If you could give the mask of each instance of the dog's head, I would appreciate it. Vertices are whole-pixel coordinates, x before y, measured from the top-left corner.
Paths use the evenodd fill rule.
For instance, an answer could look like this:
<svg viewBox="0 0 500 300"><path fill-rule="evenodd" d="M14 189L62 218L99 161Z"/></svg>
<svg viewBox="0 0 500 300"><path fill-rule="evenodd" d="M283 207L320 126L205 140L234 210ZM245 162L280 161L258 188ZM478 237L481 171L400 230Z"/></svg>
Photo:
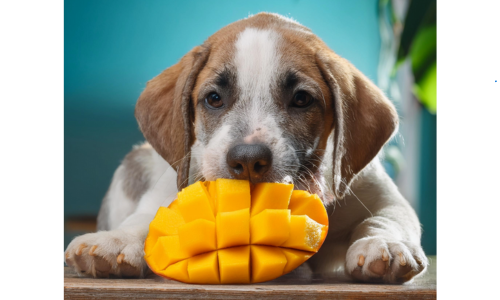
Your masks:
<svg viewBox="0 0 500 300"><path fill-rule="evenodd" d="M336 54L308 29L293 21L275 14L262 13L226 26L206 40L203 45L195 47L178 62L150 81L138 101L135 114L142 132L158 153L177 169L179 190L188 184L191 156L199 179L233 178L248 179L254 182L292 181L301 188L321 193L324 179L324 165L331 164L328 176L334 182L325 182L337 198L342 198L354 177L373 159L395 131L398 123L397 114L393 106L376 86L347 61Z"/></svg>

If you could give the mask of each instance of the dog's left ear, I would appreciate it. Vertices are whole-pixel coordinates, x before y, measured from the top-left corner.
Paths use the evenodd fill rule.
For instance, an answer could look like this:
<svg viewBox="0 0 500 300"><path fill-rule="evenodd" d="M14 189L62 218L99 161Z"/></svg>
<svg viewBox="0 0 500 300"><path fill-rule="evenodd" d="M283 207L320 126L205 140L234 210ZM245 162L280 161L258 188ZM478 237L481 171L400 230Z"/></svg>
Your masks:
<svg viewBox="0 0 500 300"><path fill-rule="evenodd" d="M396 131L398 126L398 117L396 109L379 88L367 78L349 62L328 49L316 52L316 60L324 79L330 88L334 112L334 129L333 178L334 193L337 199L343 198L356 175L372 161L384 145Z"/></svg>
<svg viewBox="0 0 500 300"><path fill-rule="evenodd" d="M188 185L190 158L190 150L194 140L194 134L192 126L194 119L193 105L191 97L198 74L205 65L209 55L210 49L206 44L194 48L188 53L176 64L165 70L160 74L148 82L146 87L138 99L135 110L135 116L145 137L152 146L177 172L177 184L179 191Z"/></svg>

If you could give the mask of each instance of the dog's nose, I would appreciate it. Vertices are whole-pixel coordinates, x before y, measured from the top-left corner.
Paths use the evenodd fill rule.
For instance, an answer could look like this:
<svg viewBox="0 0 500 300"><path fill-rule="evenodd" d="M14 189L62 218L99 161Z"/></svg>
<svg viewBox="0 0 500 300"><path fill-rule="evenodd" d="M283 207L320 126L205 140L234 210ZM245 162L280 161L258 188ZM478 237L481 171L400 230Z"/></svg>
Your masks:
<svg viewBox="0 0 500 300"><path fill-rule="evenodd" d="M226 158L230 173L237 179L242 179L249 180L253 182L259 182L272 165L272 152L267 146L260 144L241 144L232 147L229 151Z"/></svg>

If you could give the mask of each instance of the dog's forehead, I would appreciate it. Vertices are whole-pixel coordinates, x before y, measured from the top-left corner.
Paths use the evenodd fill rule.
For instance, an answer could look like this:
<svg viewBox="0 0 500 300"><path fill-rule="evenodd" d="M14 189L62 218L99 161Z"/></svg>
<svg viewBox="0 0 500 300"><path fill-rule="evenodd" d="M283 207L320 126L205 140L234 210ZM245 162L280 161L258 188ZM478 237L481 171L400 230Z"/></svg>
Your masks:
<svg viewBox="0 0 500 300"><path fill-rule="evenodd" d="M265 83L269 86L288 70L300 70L316 81L321 81L321 75L315 64L315 53L318 48L325 47L324 43L307 28L292 20L276 14L261 13L233 23L223 28L208 38L206 43L210 48L210 55L205 67L201 72L194 91L195 96L198 92L201 84L213 79L224 70L228 70L234 73L238 81L240 92L251 91L261 91Z"/></svg>

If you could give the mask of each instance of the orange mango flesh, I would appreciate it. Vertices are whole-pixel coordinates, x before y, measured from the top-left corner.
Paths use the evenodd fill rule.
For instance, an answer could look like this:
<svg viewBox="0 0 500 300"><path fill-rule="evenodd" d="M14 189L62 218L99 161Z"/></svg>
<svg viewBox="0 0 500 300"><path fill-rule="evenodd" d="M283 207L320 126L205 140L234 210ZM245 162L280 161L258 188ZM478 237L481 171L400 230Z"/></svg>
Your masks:
<svg viewBox="0 0 500 300"><path fill-rule="evenodd" d="M218 249L223 249L225 248L250 244L250 219L249 208L239 210L230 212L219 212L216 218L217 244Z"/></svg>
<svg viewBox="0 0 500 300"><path fill-rule="evenodd" d="M290 210L286 209L265 209L255 216L251 218L250 222L251 230L251 244L267 245L274 246L279 246L289 239L290 231Z"/></svg>
<svg viewBox="0 0 500 300"><path fill-rule="evenodd" d="M293 191L292 184L264 183L252 185L247 181L239 180L220 179L216 181L198 182L189 186L178 193L178 199L172 202L168 208L161 207L150 225L150 231L145 242L145 259L152 271L161 276L187 283L210 284L244 284L262 282L274 279L295 269L317 252L325 239L328 229L328 218L325 208L317 195L312 195L305 191Z"/></svg>
<svg viewBox="0 0 500 300"><path fill-rule="evenodd" d="M217 211L220 212L229 212L246 208L250 208L251 199L250 194L250 184L247 180L243 180L217 179L215 183L216 185Z"/></svg>
<svg viewBox="0 0 500 300"><path fill-rule="evenodd" d="M217 250L216 241L216 236L215 223L208 221L204 219L198 219L193 221L179 226L178 232L179 240L181 248L185 249L186 253L190 256L192 256L210 251Z"/></svg>
<svg viewBox="0 0 500 300"><path fill-rule="evenodd" d="M201 182L197 182L184 189L178 193L178 199L179 201L178 208L183 218L186 223L199 219L205 219L209 221L215 222L214 214L212 210L211 199L210 195L207 190L205 185Z"/></svg>
<svg viewBox="0 0 500 300"><path fill-rule="evenodd" d="M242 246L238 247L233 247L219 250L218 255L220 275L221 282L228 284L242 284L250 282L250 246Z"/></svg>
<svg viewBox="0 0 500 300"><path fill-rule="evenodd" d="M293 190L293 184L271 183L258 183L255 187L252 192L251 207L251 215L252 217L258 214L265 209L287 209L289 205L290 198Z"/></svg>

